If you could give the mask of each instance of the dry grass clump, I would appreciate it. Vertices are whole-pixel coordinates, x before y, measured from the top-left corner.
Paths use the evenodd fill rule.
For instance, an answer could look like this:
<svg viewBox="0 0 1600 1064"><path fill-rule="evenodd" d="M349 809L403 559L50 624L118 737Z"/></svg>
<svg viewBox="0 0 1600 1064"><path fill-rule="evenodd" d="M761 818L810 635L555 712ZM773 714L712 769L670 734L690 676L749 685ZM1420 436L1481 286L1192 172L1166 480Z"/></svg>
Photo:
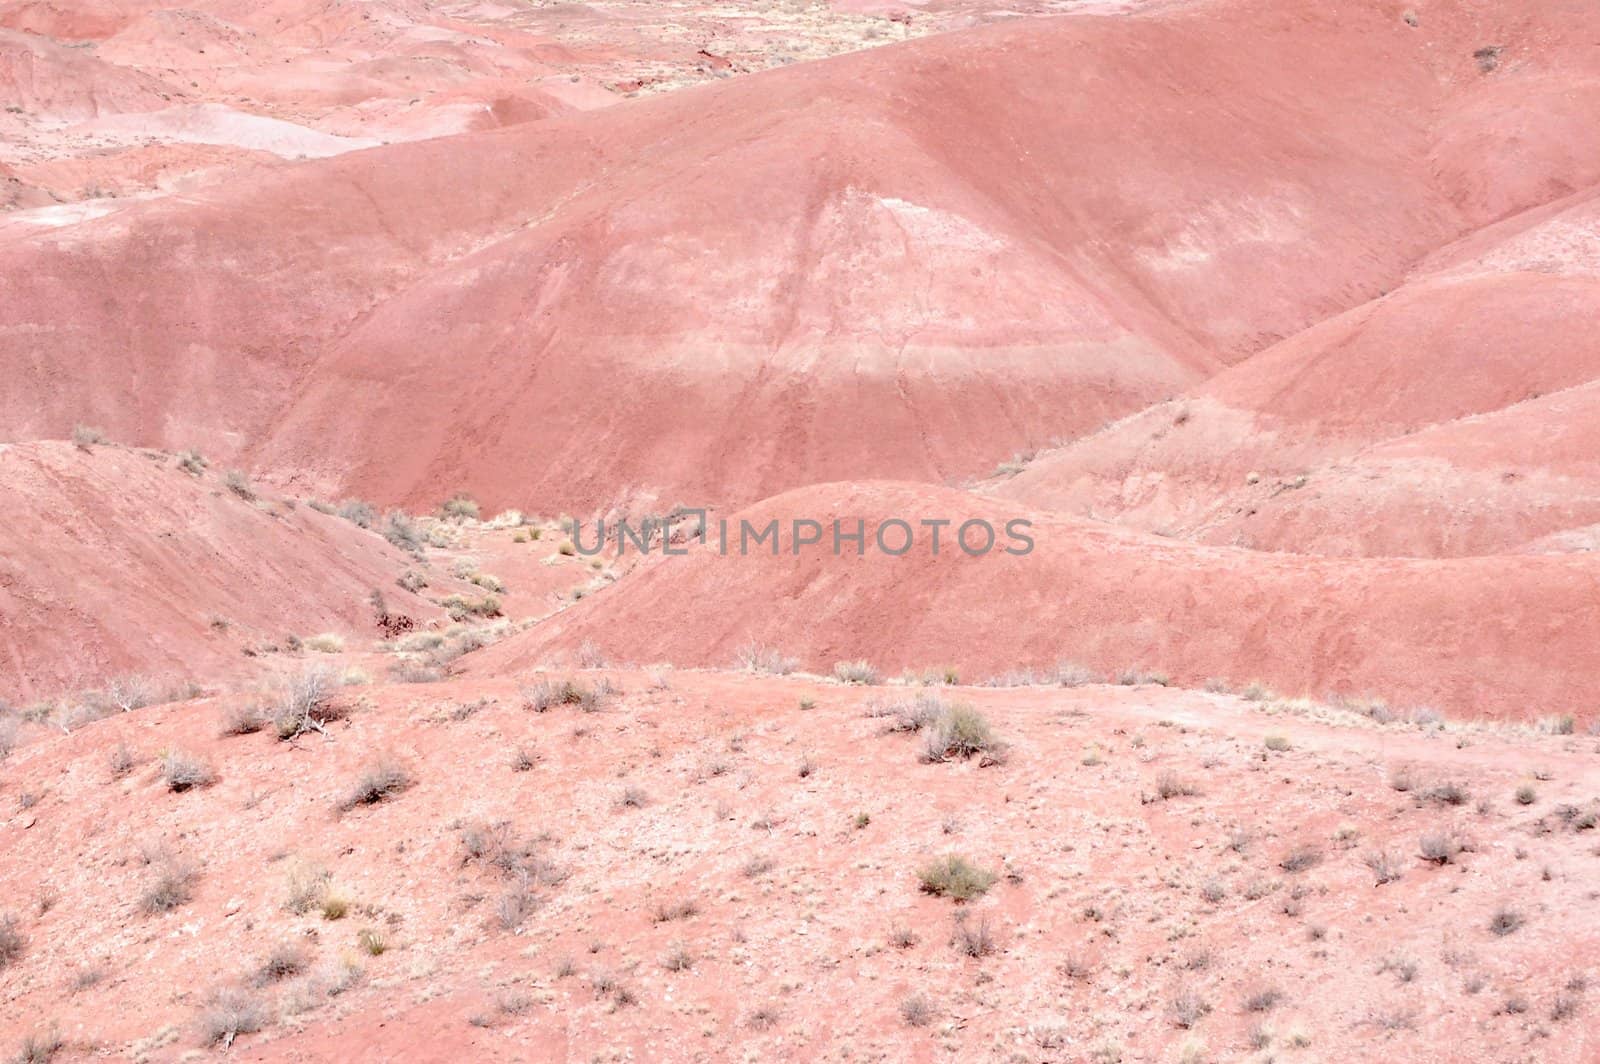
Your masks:
<svg viewBox="0 0 1600 1064"><path fill-rule="evenodd" d="M1452 831L1437 831L1423 834L1419 840L1419 852L1423 860L1440 865L1452 863L1462 852L1469 852L1471 848L1470 844Z"/></svg>
<svg viewBox="0 0 1600 1064"><path fill-rule="evenodd" d="M923 995L914 993L908 996L901 1001L899 1009L903 1022L912 1027L920 1027L928 1025L932 1021L934 1014L933 1004Z"/></svg>
<svg viewBox="0 0 1600 1064"><path fill-rule="evenodd" d="M425 538L423 531L411 516L399 510L391 510L385 515L381 531L384 538L396 547L418 557L423 553Z"/></svg>
<svg viewBox="0 0 1600 1064"><path fill-rule="evenodd" d="M268 723L270 715L262 706L252 703L241 703L229 706L223 711L221 734L225 736L239 736L253 734L262 730Z"/></svg>
<svg viewBox="0 0 1600 1064"><path fill-rule="evenodd" d="M833 676L838 682L854 685L876 685L882 683L882 677L878 670L865 660L836 662L833 668Z"/></svg>
<svg viewBox="0 0 1600 1064"><path fill-rule="evenodd" d="M459 522L470 520L478 520L480 516L480 507L467 493L458 493L443 503L440 508L441 517Z"/></svg>
<svg viewBox="0 0 1600 1064"><path fill-rule="evenodd" d="M1490 919L1489 928L1492 933L1502 937L1513 933L1521 928L1526 921L1526 917L1518 910L1502 905L1495 910Z"/></svg>
<svg viewBox="0 0 1600 1064"><path fill-rule="evenodd" d="M195 881L198 877L198 871L192 864L169 857L161 860L156 877L140 897L139 910L146 915L160 915L171 911L189 902L193 897Z"/></svg>
<svg viewBox="0 0 1600 1064"><path fill-rule="evenodd" d="M525 686L521 690L524 708L533 712L542 713L557 705L574 705L586 712L595 712L603 708L614 689L604 680L596 688L590 688L569 678L558 680L542 678L534 684Z"/></svg>
<svg viewBox="0 0 1600 1064"><path fill-rule="evenodd" d="M1156 800L1166 801L1179 797L1193 797L1201 793L1198 787L1191 782L1182 778L1170 771L1164 771L1158 777L1156 783Z"/></svg>
<svg viewBox="0 0 1600 1064"><path fill-rule="evenodd" d="M294 943L284 943L273 948L263 960L254 973L254 982L259 986L275 983L299 974L309 966L310 959L303 947Z"/></svg>
<svg viewBox="0 0 1600 1064"><path fill-rule="evenodd" d="M751 642L743 645L735 652L735 667L745 671L778 675L788 675L799 665L797 660L786 656L775 648Z"/></svg>
<svg viewBox="0 0 1600 1064"><path fill-rule="evenodd" d="M26 949L26 940L19 927L19 922L16 916L8 913L0 917L0 970L3 970L18 961Z"/></svg>
<svg viewBox="0 0 1600 1064"><path fill-rule="evenodd" d="M1185 988L1176 995L1169 1007L1169 1014L1174 1024L1182 1029L1190 1029L1212 1011L1212 1007L1198 992L1191 988Z"/></svg>
<svg viewBox="0 0 1600 1064"><path fill-rule="evenodd" d="M256 497L256 493L247 476L241 470L228 470L224 476L224 484L228 490L241 499L252 502Z"/></svg>
<svg viewBox="0 0 1600 1064"><path fill-rule="evenodd" d="M487 594L477 599L471 599L458 594L451 594L438 603L447 611L451 619L459 623L471 617L494 618L502 615L502 606L499 598L493 594Z"/></svg>
<svg viewBox="0 0 1600 1064"><path fill-rule="evenodd" d="M71 438L77 449L87 452L91 450L92 446L107 443L107 438L100 430L84 424L74 425Z"/></svg>
<svg viewBox="0 0 1600 1064"><path fill-rule="evenodd" d="M1371 851L1364 858L1364 862L1374 875L1376 884L1381 885L1397 881L1403 877L1404 873L1403 859L1396 855L1386 851Z"/></svg>
<svg viewBox="0 0 1600 1064"><path fill-rule="evenodd" d="M1306 844L1295 847L1279 861L1279 867L1290 874L1305 871L1321 863L1323 856L1322 852L1312 845Z"/></svg>
<svg viewBox="0 0 1600 1064"><path fill-rule="evenodd" d="M990 889L998 878L996 874L980 868L964 857L957 855L947 855L925 865L917 871L920 888L923 892L960 901L965 901L982 895Z"/></svg>
<svg viewBox="0 0 1600 1064"><path fill-rule="evenodd" d="M194 756L178 750L170 750L162 756L162 776L169 790L178 793L207 786L215 781L215 772L207 763Z"/></svg>
<svg viewBox="0 0 1600 1064"><path fill-rule="evenodd" d="M967 957L978 958L988 956L996 951L998 947L989 919L985 916L975 922L967 921L965 912L957 912L951 941L957 952Z"/></svg>
<svg viewBox="0 0 1600 1064"><path fill-rule="evenodd" d="M338 804L339 812L347 812L359 806L377 804L402 792L411 786L414 781L408 770L392 757L384 756L375 761L365 769L352 789Z"/></svg>
<svg viewBox="0 0 1600 1064"><path fill-rule="evenodd" d="M178 466L185 472L192 476L198 477L202 475L209 465L208 461L198 450L191 449L178 453Z"/></svg>
<svg viewBox="0 0 1600 1064"><path fill-rule="evenodd" d="M312 665L283 680L277 695L278 705L273 717L274 730L281 741L291 740L308 731L323 731L326 723L338 719L339 715L329 704L336 682L331 671L321 666Z"/></svg>
<svg viewBox="0 0 1600 1064"><path fill-rule="evenodd" d="M344 652L345 644L343 637L336 633L329 632L315 635L303 640L303 646L307 649L318 653L333 654Z"/></svg>
<svg viewBox="0 0 1600 1064"><path fill-rule="evenodd" d="M238 1035L259 1032L269 1021L269 1015L265 1006L251 994L239 988L225 987L214 992L201 1014L199 1024L202 1040L208 1045L230 1046Z"/></svg>
<svg viewBox="0 0 1600 1064"><path fill-rule="evenodd" d="M982 764L995 764L1003 760L1004 749L986 719L971 705L960 703L945 707L925 730L924 761L940 762L955 758L968 759L982 754Z"/></svg>

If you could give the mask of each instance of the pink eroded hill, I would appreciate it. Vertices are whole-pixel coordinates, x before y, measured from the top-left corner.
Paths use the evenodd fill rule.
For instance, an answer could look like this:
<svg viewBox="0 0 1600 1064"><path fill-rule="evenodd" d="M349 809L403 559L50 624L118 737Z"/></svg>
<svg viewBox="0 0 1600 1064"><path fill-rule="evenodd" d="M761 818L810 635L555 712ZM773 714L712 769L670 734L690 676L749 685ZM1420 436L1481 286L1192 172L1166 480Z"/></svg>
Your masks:
<svg viewBox="0 0 1600 1064"><path fill-rule="evenodd" d="M1579 106L1518 128L1517 166L1440 162L1447 146L1507 134L1480 101L1556 71L1569 75L1573 107L1591 98L1582 7L1503 16L1471 10L1410 25L1383 5L1358 6L1334 20L1275 4L1250 3L1007 24L805 65L549 122L345 155L5 244L0 366L16 384L0 406L0 427L14 437L57 433L87 417L139 442L204 445L328 490L423 503L465 487L490 506L590 507L633 485L694 501L742 503L806 481L871 475L936 480L982 473L1013 452L1079 433L1195 383L1217 367L1396 284L1416 258L1507 210L1600 178L1600 166L1570 146L1600 137ZM1492 37L1516 60L1486 74L1472 61L1473 42Z"/></svg>
<svg viewBox="0 0 1600 1064"><path fill-rule="evenodd" d="M423 620L440 614L431 604L394 586L408 559L377 535L313 510L260 498L246 499L227 488L217 470L191 476L169 455L98 444L86 452L63 442L0 446L0 507L7 524L0 560L0 698L23 701L91 687L119 675L138 674L211 682L238 674L248 661L240 651L252 643L326 631L372 633L374 622L368 595L379 588L393 609Z"/></svg>
<svg viewBox="0 0 1600 1064"><path fill-rule="evenodd" d="M773 647L822 672L841 659L864 659L887 673L953 666L969 681L1020 667L1045 667L1067 659L1107 674L1129 668L1161 671L1187 687L1211 678L1265 682L1280 691L1325 696L1375 694L1397 702L1501 719L1525 719L1563 710L1586 714L1597 693L1593 678L1600 663L1600 559L1582 556L1436 560L1328 559L1197 546L1020 508L1015 503L934 487L874 482L815 486L771 498L730 519L762 528L771 520L846 520L905 520L986 518L997 528L1014 517L1032 520L1033 553L970 558L946 543L934 558L925 537L904 556L831 554L831 542L793 554L786 538L777 557L759 547L740 557L735 538L724 556L714 543L685 557L659 557L542 625L483 652L471 668L480 677L536 666L590 642L617 660L727 667L747 642Z"/></svg>
<svg viewBox="0 0 1600 1064"><path fill-rule="evenodd" d="M1595 493L1593 435L1581 409L1600 374L1600 345L1587 324L1600 309L1600 197L1591 192L1507 220L1431 257L1408 282L1387 296L1321 323L1202 384L1171 403L1158 405L1040 459L996 491L1023 503L1226 543L1267 549L1332 553L1447 555L1504 551L1570 523L1584 524ZM1278 517L1338 481L1337 497L1315 520ZM1559 483L1532 475L1547 454ZM1394 468L1396 457L1429 460L1431 467ZM1541 427L1541 410L1555 420Z"/></svg>
<svg viewBox="0 0 1600 1064"><path fill-rule="evenodd" d="M120 68L80 51L34 36L0 28L0 106L20 109L48 119L71 120L132 111L150 111L166 106L178 91L147 74Z"/></svg>

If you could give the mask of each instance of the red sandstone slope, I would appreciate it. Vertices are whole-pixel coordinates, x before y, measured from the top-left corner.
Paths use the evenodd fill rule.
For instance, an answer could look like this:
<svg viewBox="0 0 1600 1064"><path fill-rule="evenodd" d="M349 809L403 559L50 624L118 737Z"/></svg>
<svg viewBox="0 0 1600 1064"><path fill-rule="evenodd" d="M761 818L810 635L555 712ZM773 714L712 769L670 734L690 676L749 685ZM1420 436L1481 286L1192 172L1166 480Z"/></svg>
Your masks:
<svg viewBox="0 0 1600 1064"><path fill-rule="evenodd" d="M1157 406L1042 458L996 490L1027 504L1261 549L1371 554L1456 554L1501 552L1570 523L1583 524L1596 492L1593 435L1584 414L1593 381L1600 377L1600 343L1589 324L1600 309L1600 197L1593 192L1510 219L1430 258L1411 280L1387 296L1312 327L1206 382L1173 402ZM1277 516L1326 489L1341 499L1313 520ZM1389 476L1395 458L1426 459L1432 468ZM1536 468L1547 459L1560 483L1535 484Z"/></svg>
<svg viewBox="0 0 1600 1064"><path fill-rule="evenodd" d="M1018 666L1048 666L1067 658L1105 673L1130 667L1159 670L1192 687L1213 676L1238 682L1259 679L1282 691L1317 695L1373 693L1407 705L1427 704L1480 716L1522 720L1564 710L1587 714L1597 692L1593 677L1600 662L1600 559L1581 556L1452 560L1336 560L1203 547L1098 526L948 489L881 483L811 487L769 499L735 517L762 529L768 521L855 519L964 519L980 515L999 527L1014 516L1033 520L1033 553L968 558L945 543L935 559L925 537L906 555L833 556L827 544L793 555L786 539L779 554L698 549L687 557L660 557L542 625L480 654L474 674L486 677L539 663L591 641L618 660L728 666L744 642L764 643L824 672L838 660L864 658L886 672L954 666L970 681Z"/></svg>
<svg viewBox="0 0 1600 1064"><path fill-rule="evenodd" d="M0 106L20 109L51 120L72 120L131 111L150 111L165 107L177 90L148 75L118 67L90 55L32 35L0 29Z"/></svg>
<svg viewBox="0 0 1600 1064"><path fill-rule="evenodd" d="M240 648L260 641L327 631L368 633L373 629L369 593L380 588L393 608L419 618L437 616L438 609L394 585L408 560L376 535L306 508L238 497L214 470L195 478L179 468L172 456L99 445L87 453L63 443L0 445L0 512L7 516L0 552L0 697L21 702L98 685L112 676L143 674L213 682L235 673L246 663Z"/></svg>
<svg viewBox="0 0 1600 1064"><path fill-rule="evenodd" d="M874 475L935 479L983 471L1016 449L1075 434L1191 383L1214 367L1393 285L1416 257L1499 214L1600 176L1576 144L1600 138L1583 105L1595 96L1579 41L1593 13L1581 7L1507 16L1443 9L1414 28L1378 4L1328 17L1259 3L1175 8L1142 17L1065 17L954 34L511 130L361 152L10 242L0 249L0 366L15 383L0 408L0 425L13 437L56 433L89 416L140 442L193 442L389 499L427 500L464 486L491 504L590 505L630 485L733 502L819 478ZM1559 73L1571 105L1527 124L1484 106ZM1516 136L1516 165L1497 155L1474 170L1454 146ZM1470 58L1476 41L1502 40L1508 61L1487 75Z"/></svg>

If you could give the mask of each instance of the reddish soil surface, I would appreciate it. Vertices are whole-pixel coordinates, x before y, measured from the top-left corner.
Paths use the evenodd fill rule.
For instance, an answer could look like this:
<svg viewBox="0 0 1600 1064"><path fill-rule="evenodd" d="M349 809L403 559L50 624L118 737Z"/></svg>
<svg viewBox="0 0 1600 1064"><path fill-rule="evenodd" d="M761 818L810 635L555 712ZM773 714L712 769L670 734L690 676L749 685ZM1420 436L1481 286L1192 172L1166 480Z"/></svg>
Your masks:
<svg viewBox="0 0 1600 1064"><path fill-rule="evenodd" d="M231 697L146 709L13 755L0 798L0 879L24 944L6 974L7 1034L54 1028L69 1055L186 1059L206 1034L212 994L232 989L264 1022L228 1054L252 1060L762 1058L933 1060L952 1054L1017 1060L1322 1059L1486 1059L1593 1060L1594 925L1582 917L1594 886L1595 740L1319 721L1235 698L1149 688L933 689L978 707L1007 747L1003 765L920 762L921 736L890 733L871 709L915 690L844 687L807 679L667 671L574 673L580 683L618 688L596 710L527 708L514 680L347 690L347 718L289 744L269 735L217 736ZM984 896L962 904L919 891L918 869L954 853L998 877ZM389 757L413 782L375 804L339 810L370 764ZM290 909L292 884L321 874L346 907L340 919ZM172 794L155 759L173 749L212 768L214 783ZM1452 832L1471 847L1441 866L1420 857L1424 835ZM185 885L170 912L141 912L153 884L177 869ZM134 766L112 779L106 752L125 744ZM1376 885L1376 854L1389 860L1394 881Z"/></svg>
<svg viewBox="0 0 1600 1064"><path fill-rule="evenodd" d="M1598 1061L1600 688L1600 9L1585 0L1149 0L760 0L750 3L271 0L0 0L0 1060L1069 1061ZM673 556L586 552L598 519L671 519ZM957 855L970 897L940 896L932 861ZM981 517L999 541L970 557L957 529ZM709 511L713 544L689 541L692 507Z"/></svg>

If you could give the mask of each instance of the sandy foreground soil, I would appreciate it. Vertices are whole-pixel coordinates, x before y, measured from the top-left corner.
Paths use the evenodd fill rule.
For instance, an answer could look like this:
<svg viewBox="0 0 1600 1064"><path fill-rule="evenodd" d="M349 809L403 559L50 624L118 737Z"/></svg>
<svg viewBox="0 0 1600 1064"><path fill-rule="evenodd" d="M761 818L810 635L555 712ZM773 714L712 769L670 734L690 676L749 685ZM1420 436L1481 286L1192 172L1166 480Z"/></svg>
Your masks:
<svg viewBox="0 0 1600 1064"><path fill-rule="evenodd" d="M65 1054L177 1060L237 1030L230 1054L247 1059L550 1059L1443 1060L1592 1060L1596 867L1596 739L1505 728L1374 721L1302 705L1148 686L878 687L727 671L588 669L483 682L341 688L323 707L328 724L284 742L272 732L224 736L252 696L226 695L143 709L15 752L5 767L2 883L9 907L5 1035L59 1037ZM993 750L930 763L927 731L900 731L916 703L972 706L993 731ZM970 860L987 891L962 902L926 892L918 872L951 855ZM539 682L572 682L587 702L540 707ZM209 780L175 793L162 761L202 767Z"/></svg>

